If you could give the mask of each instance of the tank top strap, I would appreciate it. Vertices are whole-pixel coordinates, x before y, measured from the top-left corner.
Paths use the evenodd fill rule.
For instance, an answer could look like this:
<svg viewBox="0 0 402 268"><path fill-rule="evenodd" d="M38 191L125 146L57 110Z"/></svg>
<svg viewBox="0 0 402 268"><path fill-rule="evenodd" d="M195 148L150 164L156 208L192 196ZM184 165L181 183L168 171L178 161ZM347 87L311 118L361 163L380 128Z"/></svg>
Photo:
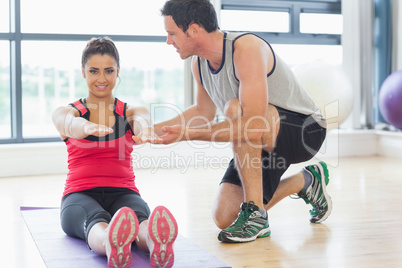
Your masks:
<svg viewBox="0 0 402 268"><path fill-rule="evenodd" d="M126 103L123 102L116 98L115 105L115 112L122 117L125 118Z"/></svg>
<svg viewBox="0 0 402 268"><path fill-rule="evenodd" d="M71 105L76 109L79 111L81 117L85 115L88 111L88 110L84 104L85 103L81 100L83 99L80 99L70 104Z"/></svg>

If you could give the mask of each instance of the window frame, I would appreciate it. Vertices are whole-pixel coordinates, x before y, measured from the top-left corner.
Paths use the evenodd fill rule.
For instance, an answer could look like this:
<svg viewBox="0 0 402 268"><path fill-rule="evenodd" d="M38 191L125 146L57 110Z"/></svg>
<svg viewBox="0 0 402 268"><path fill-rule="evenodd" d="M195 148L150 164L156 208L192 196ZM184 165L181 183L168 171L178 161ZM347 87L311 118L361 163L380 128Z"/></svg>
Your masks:
<svg viewBox="0 0 402 268"><path fill-rule="evenodd" d="M252 32L273 44L277 43L284 44L305 44L328 45L341 45L341 35L335 34L318 34L300 33L300 13L307 13L332 14L341 14L341 0L295 0L291 1L265 0L250 0L246 1L238 0L221 0L221 10L247 10L270 11L288 12L290 14L289 18L290 29L288 33L264 32Z"/></svg>

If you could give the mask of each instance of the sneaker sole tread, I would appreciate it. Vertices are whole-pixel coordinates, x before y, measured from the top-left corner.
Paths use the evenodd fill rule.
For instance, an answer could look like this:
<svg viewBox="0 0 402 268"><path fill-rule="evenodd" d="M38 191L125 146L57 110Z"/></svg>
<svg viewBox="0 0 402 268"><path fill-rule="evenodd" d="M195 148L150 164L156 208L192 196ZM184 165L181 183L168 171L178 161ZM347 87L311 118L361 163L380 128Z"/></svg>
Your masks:
<svg viewBox="0 0 402 268"><path fill-rule="evenodd" d="M134 212L130 208L124 207L119 210L113 218L109 226L110 230L109 232L108 239L111 249L110 255L108 261L108 268L116 268L131 267L132 261L131 249L131 245L134 240L138 235L139 227L138 220Z"/></svg>
<svg viewBox="0 0 402 268"><path fill-rule="evenodd" d="M174 263L174 257L173 244L178 234L178 226L176 221L173 215L167 208L162 206L157 206L153 212L149 220L150 227L148 229L149 238L151 239L154 245L152 252L150 254L150 263L152 268L156 267L160 267L167 268L172 267ZM167 234L163 233L167 231Z"/></svg>

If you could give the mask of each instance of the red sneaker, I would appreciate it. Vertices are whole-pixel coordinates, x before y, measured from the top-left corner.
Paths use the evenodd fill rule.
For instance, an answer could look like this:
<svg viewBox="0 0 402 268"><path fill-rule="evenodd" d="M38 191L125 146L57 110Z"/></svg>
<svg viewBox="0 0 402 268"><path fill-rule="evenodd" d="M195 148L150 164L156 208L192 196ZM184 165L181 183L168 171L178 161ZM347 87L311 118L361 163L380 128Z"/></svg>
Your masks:
<svg viewBox="0 0 402 268"><path fill-rule="evenodd" d="M151 215L149 221L148 234L149 238L148 240L150 248L150 264L152 268L157 267L169 268L173 266L174 260L173 244L178 234L178 227L177 223L175 219L171 213L166 207L162 206L157 206Z"/></svg>
<svg viewBox="0 0 402 268"><path fill-rule="evenodd" d="M123 207L117 211L109 224L107 233L106 248L106 252L108 259L108 267L111 268L124 268L122 267L130 268L132 264L131 245L137 236L139 229L139 225L138 220L133 210L127 207Z"/></svg>

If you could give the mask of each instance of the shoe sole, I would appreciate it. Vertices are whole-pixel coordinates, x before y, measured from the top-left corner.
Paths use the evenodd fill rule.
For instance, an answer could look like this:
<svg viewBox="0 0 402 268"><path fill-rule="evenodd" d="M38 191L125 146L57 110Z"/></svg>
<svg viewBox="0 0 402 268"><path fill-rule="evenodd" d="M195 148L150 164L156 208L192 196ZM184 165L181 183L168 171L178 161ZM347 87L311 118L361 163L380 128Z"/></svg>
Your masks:
<svg viewBox="0 0 402 268"><path fill-rule="evenodd" d="M166 207L162 206L157 206L154 210L149 219L150 228L148 228L149 237L152 241L154 245L152 252L150 254L150 264L152 268L157 267L169 268L173 266L174 262L174 257L173 244L178 234L178 226L176 221L172 214Z"/></svg>
<svg viewBox="0 0 402 268"><path fill-rule="evenodd" d="M255 241L258 238L262 238L267 237L271 235L271 231L269 226L268 228L262 229L256 236L245 238L232 237L228 238L223 236L221 231L219 235L218 236L218 240L222 242L233 243L243 243Z"/></svg>
<svg viewBox="0 0 402 268"><path fill-rule="evenodd" d="M129 207L124 207L119 210L116 213L109 225L109 229L108 240L111 246L111 250L108 261L108 268L126 268L131 267L132 263L131 246L132 242L134 241L138 234L139 229L139 225L138 220L135 214Z"/></svg>
<svg viewBox="0 0 402 268"><path fill-rule="evenodd" d="M320 223L326 220L329 216L332 210L332 202L331 198L327 192L326 187L328 183L329 185L329 172L326 163L321 161L316 165L320 171L321 177L319 181L322 186L323 190L323 193L327 201L328 209L327 211L322 218L312 223ZM322 180L324 175L324 184Z"/></svg>

